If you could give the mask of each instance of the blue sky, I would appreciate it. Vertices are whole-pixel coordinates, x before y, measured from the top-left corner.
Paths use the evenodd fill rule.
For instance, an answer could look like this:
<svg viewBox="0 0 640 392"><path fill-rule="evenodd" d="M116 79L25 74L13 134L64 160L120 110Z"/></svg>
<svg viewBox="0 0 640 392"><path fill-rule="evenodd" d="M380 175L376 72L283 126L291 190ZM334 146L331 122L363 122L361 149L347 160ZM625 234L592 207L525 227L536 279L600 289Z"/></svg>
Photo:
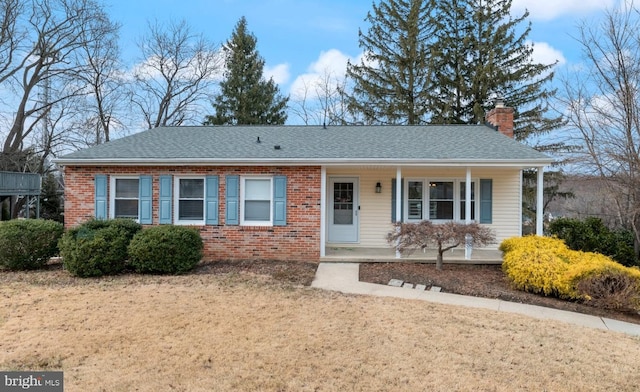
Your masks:
<svg viewBox="0 0 640 392"><path fill-rule="evenodd" d="M146 31L147 21L186 20L194 32L201 33L214 42L221 43L228 39L238 19L242 16L247 17L248 27L257 37L259 51L266 62L268 76L273 76L285 94L289 94L299 86L302 77L309 78L326 69L342 72L348 58L356 59L362 53L358 45L358 29L366 26L364 20L373 0L155 0L106 0L107 9L113 20L122 24L120 45L127 64L131 67L137 58L136 40ZM577 35L576 25L584 20L594 21L608 7L615 7L622 0L513 0L513 13L520 16L526 8L531 14L532 31L528 37L535 43L535 59L540 62L559 61L558 72L579 62L576 41L571 37Z"/></svg>

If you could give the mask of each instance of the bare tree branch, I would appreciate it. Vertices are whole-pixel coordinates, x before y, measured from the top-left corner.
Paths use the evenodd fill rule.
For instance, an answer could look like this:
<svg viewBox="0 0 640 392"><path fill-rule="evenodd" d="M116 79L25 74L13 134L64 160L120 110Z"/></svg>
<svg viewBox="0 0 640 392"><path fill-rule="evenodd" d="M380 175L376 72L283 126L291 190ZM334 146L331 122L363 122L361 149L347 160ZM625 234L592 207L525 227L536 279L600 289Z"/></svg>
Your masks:
<svg viewBox="0 0 640 392"><path fill-rule="evenodd" d="M149 25L148 35L142 38L139 44L143 62L135 70L135 80L131 94L131 100L140 112L150 129L162 126L171 126L197 122L202 116L202 104L210 102L218 75L222 69L222 58L217 47L201 36L194 35L185 21L164 25L157 22Z"/></svg>

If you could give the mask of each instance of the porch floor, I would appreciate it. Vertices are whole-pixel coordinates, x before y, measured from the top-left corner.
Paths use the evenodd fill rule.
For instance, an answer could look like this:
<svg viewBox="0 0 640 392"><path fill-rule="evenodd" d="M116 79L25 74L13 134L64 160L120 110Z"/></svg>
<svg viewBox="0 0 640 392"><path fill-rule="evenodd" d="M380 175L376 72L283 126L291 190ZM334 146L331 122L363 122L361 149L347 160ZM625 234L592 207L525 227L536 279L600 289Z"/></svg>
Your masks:
<svg viewBox="0 0 640 392"><path fill-rule="evenodd" d="M401 256L401 258L396 258L395 250L391 248L372 248L341 246L327 244L325 250L325 256L321 257L321 261L326 262L390 262L395 261L429 263L435 263L438 251L429 249L424 252L420 251L416 251L411 254ZM502 264L502 251L494 249L473 249L470 261L465 259L465 250L456 248L445 252L443 258L443 263L468 264Z"/></svg>

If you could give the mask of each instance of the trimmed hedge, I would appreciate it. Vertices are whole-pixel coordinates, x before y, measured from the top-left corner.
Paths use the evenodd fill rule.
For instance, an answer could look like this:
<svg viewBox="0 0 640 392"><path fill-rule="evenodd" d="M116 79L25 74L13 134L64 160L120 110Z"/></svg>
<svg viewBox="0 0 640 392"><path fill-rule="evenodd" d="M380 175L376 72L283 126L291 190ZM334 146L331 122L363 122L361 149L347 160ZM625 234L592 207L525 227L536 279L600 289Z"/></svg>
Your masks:
<svg viewBox="0 0 640 392"><path fill-rule="evenodd" d="M128 250L131 266L136 272L158 274L181 274L192 270L202 259L203 242L198 231L192 228L182 226L164 225L147 228L136 235L129 245Z"/></svg>
<svg viewBox="0 0 640 392"><path fill-rule="evenodd" d="M521 290L575 300L580 300L594 306L627 311L640 311L640 270L635 267L626 267L601 254L570 250L561 239L544 237L530 236L505 240L500 247L504 254L502 268L515 287Z"/></svg>
<svg viewBox="0 0 640 392"><path fill-rule="evenodd" d="M81 277L93 277L116 274L121 272L125 269L127 260L127 248L134 235L142 229L141 225L129 219L115 219L113 220L91 220L76 228L68 230L62 237L59 243L60 252L63 259L63 265L72 274Z"/></svg>
<svg viewBox="0 0 640 392"><path fill-rule="evenodd" d="M64 231L62 223L49 220L37 219L26 219L24 220L13 220L0 222L0 267L6 268L12 270L29 270L42 268L51 257L55 256L58 252L57 244Z"/></svg>

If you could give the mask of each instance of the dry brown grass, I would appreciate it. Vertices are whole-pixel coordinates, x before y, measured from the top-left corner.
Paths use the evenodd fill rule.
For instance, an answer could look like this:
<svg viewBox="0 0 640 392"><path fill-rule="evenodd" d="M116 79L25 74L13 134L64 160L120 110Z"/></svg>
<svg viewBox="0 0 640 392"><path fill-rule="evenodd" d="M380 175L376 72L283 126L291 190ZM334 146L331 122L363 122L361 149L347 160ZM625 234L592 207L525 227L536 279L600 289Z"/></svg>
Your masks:
<svg viewBox="0 0 640 392"><path fill-rule="evenodd" d="M62 369L65 373L65 391L308 391L381 391L394 390L467 391L565 391L636 390L640 382L640 340L625 335L503 313L388 298L349 296L278 282L272 278L243 272L165 277L124 276L95 280L66 279L63 271L41 272L60 276L54 282L39 273L23 278L0 279L0 368L5 370Z"/></svg>

